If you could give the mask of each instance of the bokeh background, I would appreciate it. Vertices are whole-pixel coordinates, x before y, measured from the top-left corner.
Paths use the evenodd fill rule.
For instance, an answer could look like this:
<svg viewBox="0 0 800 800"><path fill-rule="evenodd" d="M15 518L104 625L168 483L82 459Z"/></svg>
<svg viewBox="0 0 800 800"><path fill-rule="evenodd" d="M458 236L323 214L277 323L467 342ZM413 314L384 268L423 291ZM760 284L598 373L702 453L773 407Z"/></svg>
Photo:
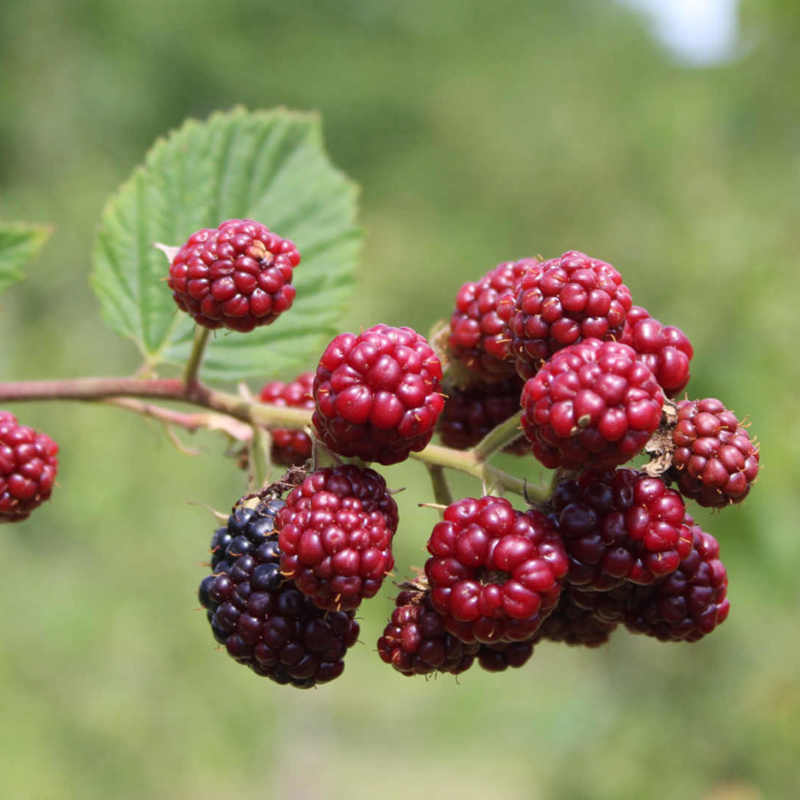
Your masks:
<svg viewBox="0 0 800 800"><path fill-rule="evenodd" d="M28 522L1 530L0 787L12 798L170 797L401 798L426 795L465 798L779 798L796 796L800 747L798 465L798 260L800 205L800 16L791 0L724 0L716 23L659 17L664 6L699 7L718 3L482 0L297 0L293 2L6 0L0 8L0 218L52 223L56 232L25 280L0 298L1 379L131 373L137 366L135 350L104 328L87 281L92 236L106 198L142 158L153 140L186 118L237 105L320 110L332 160L360 183L365 249L345 330L382 321L425 329L449 313L456 290L501 260L578 248L617 265L640 305L688 332L695 346L691 396L717 396L750 421L762 444L762 476L745 505L697 516L720 540L730 579L731 617L708 641L670 646L620 632L599 652L542 644L526 668L498 676L474 670L455 680L404 679L379 661L374 644L391 606L391 586L362 610L362 638L341 679L316 691L297 693L258 678L216 651L194 595L214 521L191 501L226 509L242 490L242 476L212 435L192 439L202 456L178 454L158 426L102 406L20 403L10 409L62 443L59 489ZM420 464L387 469L390 484L403 487L397 569L421 564L432 512L415 507L429 492Z"/></svg>

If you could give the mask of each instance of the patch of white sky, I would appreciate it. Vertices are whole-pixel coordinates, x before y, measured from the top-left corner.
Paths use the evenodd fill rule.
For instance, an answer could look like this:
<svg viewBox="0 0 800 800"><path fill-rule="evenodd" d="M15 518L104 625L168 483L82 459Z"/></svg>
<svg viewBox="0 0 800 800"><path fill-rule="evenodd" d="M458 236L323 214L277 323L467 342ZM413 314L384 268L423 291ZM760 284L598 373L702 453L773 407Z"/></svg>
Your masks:
<svg viewBox="0 0 800 800"><path fill-rule="evenodd" d="M740 51L738 12L739 0L618 0L624 4L643 12L650 21L654 35L673 55L676 59L686 64L699 67L716 65L733 59Z"/></svg>

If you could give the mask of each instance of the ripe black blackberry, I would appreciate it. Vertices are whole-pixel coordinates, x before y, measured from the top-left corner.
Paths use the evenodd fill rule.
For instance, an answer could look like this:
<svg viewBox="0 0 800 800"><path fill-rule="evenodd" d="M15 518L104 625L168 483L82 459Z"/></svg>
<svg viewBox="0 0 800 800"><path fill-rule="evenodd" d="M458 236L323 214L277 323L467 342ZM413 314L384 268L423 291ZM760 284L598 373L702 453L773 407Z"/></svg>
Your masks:
<svg viewBox="0 0 800 800"><path fill-rule="evenodd" d="M271 497L259 506L258 512L253 508L241 506L235 508L229 517L226 525L216 530L213 535L210 544L212 569L216 572L231 568L238 557L254 552L257 548L271 538L274 532L274 518L285 504L280 498Z"/></svg>
<svg viewBox="0 0 800 800"><path fill-rule="evenodd" d="M290 683L297 688L307 688L337 678L344 669L343 656L358 638L359 627L351 611L325 612L318 608L281 574L277 533L271 533L275 515L284 503L273 496L254 509L238 508L231 514L227 526L216 531L212 539L212 561L214 573L205 577L199 586L198 597L204 607L215 639L225 646L230 656L259 674L282 684Z"/></svg>

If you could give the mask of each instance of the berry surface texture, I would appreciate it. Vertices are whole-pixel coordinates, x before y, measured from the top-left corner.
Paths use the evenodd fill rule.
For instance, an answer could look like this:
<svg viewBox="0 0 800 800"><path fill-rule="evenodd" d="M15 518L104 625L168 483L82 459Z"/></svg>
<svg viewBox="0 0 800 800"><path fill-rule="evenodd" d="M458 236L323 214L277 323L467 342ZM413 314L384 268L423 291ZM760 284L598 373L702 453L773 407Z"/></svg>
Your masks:
<svg viewBox="0 0 800 800"><path fill-rule="evenodd" d="M431 440L437 420L444 407L444 398L440 390L443 367L426 339L411 328L398 328L380 324L358 334L347 333L337 336L328 346L321 357L314 381L314 397L316 406L312 421L323 443L336 453L388 465L405 460L410 452L422 450Z"/></svg>
<svg viewBox="0 0 800 800"><path fill-rule="evenodd" d="M191 315L197 324L212 329L223 327L242 332L248 332L259 326L270 324L292 306L296 289L291 285L292 271L300 263L300 256L292 242L274 234L263 224L247 219L232 219L221 223L217 229L202 229L193 234L172 259L169 269L168 285L178 306Z"/></svg>
<svg viewBox="0 0 800 800"><path fill-rule="evenodd" d="M659 425L664 397L663 392L651 370L640 360L633 349L621 343L588 339L557 352L524 386L521 401L523 411L522 426L532 445L533 453L545 467L578 469L585 466L613 466L624 463L640 452Z"/></svg>

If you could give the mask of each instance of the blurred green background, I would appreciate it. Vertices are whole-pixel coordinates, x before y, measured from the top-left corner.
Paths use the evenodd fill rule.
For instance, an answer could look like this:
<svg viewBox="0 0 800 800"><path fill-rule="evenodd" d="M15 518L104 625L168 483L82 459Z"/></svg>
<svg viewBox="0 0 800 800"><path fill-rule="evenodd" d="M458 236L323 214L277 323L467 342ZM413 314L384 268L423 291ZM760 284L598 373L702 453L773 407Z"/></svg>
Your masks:
<svg viewBox="0 0 800 800"><path fill-rule="evenodd" d="M640 304L689 333L695 347L691 396L718 396L751 423L762 444L763 473L745 505L697 516L720 540L730 579L731 617L711 638L693 645L667 645L620 632L599 652L542 644L525 669L497 676L476 669L456 679L406 680L378 660L374 644L391 606L391 586L362 610L362 636L341 679L314 692L295 692L258 678L216 650L194 596L214 521L191 501L226 509L242 490L242 476L212 435L193 439L204 454L191 459L175 451L158 426L108 408L74 404L17 404L10 409L61 442L59 488L30 521L3 529L0 785L11 798L171 797L398 798L433 795L464 798L779 798L796 796L800 746L798 438L791 429L800 381L797 260L800 211L800 25L795 3L749 1L740 8L740 45L732 60L700 67L679 62L654 40L646 18L613 0L544 2L451 0L188 3L82 0L6 0L0 8L0 218L52 223L56 232L24 282L0 297L0 379L130 373L137 365L135 349L105 330L87 280L92 237L103 203L159 136L185 119L240 103L252 108L283 106L321 111L331 158L360 184L366 244L346 329L382 322L426 329L448 313L457 288L502 260L577 248L616 264ZM429 494L423 469L414 463L386 470L391 486L403 486L397 571L421 564L432 512L415 508Z"/></svg>

